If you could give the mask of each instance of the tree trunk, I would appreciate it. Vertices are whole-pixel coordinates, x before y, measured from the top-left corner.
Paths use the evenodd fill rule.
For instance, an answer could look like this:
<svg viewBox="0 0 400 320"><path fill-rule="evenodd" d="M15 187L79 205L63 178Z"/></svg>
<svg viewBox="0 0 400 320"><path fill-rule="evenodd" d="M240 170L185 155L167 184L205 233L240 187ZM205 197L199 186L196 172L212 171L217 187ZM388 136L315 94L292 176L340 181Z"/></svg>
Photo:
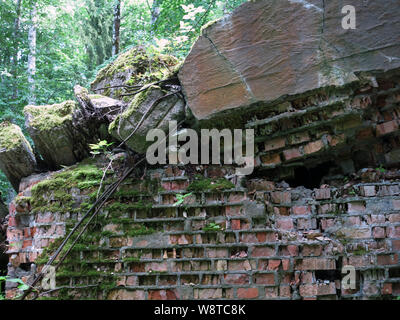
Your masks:
<svg viewBox="0 0 400 320"><path fill-rule="evenodd" d="M18 41L19 34L20 24L21 4L22 0L17 0L16 5L16 17L14 23L14 30L13 34L14 44L14 50L13 59L12 64L13 62L13 68L12 73L15 80L16 80L18 72L18 67L19 45L19 39ZM14 87L13 96L13 100L17 98L18 94L18 87L16 84Z"/></svg>
<svg viewBox="0 0 400 320"><path fill-rule="evenodd" d="M37 28L37 6L36 2L33 2L31 10L31 24L29 28L28 37L29 46L28 65L28 76L29 94L29 98L28 100L29 104L36 104L35 88L35 84L36 64L36 50Z"/></svg>
<svg viewBox="0 0 400 320"><path fill-rule="evenodd" d="M154 0L152 5L151 16L152 16L151 23L152 27L154 28L156 24L161 11L161 6L162 0Z"/></svg>
<svg viewBox="0 0 400 320"><path fill-rule="evenodd" d="M119 53L120 39L120 32L121 12L121 0L117 0L115 1L114 12L113 33L113 39L112 54L113 56L118 54Z"/></svg>

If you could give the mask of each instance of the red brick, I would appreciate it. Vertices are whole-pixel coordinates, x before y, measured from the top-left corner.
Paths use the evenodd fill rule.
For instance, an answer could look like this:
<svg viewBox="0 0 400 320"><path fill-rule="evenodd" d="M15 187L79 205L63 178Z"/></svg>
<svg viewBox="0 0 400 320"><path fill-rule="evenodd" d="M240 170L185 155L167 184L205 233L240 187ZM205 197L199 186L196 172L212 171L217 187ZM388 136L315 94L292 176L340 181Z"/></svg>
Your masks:
<svg viewBox="0 0 400 320"><path fill-rule="evenodd" d="M377 125L376 130L377 136L380 136L388 134L392 132L397 131L398 127L398 124L396 120L391 120L393 121L390 121Z"/></svg>
<svg viewBox="0 0 400 320"><path fill-rule="evenodd" d="M237 291L237 298L242 299L253 299L258 297L259 293L257 288L238 288Z"/></svg>
<svg viewBox="0 0 400 320"><path fill-rule="evenodd" d="M390 255L386 254L387 255L378 255L377 257L377 261L378 265L393 265L398 264L398 254L394 254Z"/></svg>
<svg viewBox="0 0 400 320"><path fill-rule="evenodd" d="M308 132L300 132L302 133L297 133L292 135L288 137L288 140L289 144L293 145L298 144L309 141L310 140L310 136L309 136Z"/></svg>
<svg viewBox="0 0 400 320"><path fill-rule="evenodd" d="M327 140L330 146L333 147L337 146L337 145L342 143L345 142L345 136L344 134L340 134L340 135L333 136L333 137L329 135L327 138Z"/></svg>
<svg viewBox="0 0 400 320"><path fill-rule="evenodd" d="M317 141L308 143L308 144L304 146L304 153L306 154L310 154L315 153L323 149L324 145L321 139Z"/></svg>
<svg viewBox="0 0 400 320"><path fill-rule="evenodd" d="M299 249L297 245L289 245L285 246L282 246L280 249L280 255L286 256L290 256L295 257L293 256L298 256L299 252Z"/></svg>
<svg viewBox="0 0 400 320"><path fill-rule="evenodd" d="M390 224L391 223L393 223L400 222L400 214L392 214L388 216Z"/></svg>
<svg viewBox="0 0 400 320"><path fill-rule="evenodd" d="M336 293L336 287L334 282L332 282L328 284L310 284L300 285L300 295L303 296L314 296L319 295L317 296L331 295L335 295Z"/></svg>
<svg viewBox="0 0 400 320"><path fill-rule="evenodd" d="M169 240L170 244L174 245L175 244L183 245L192 244L193 240L191 235L187 235L181 234L183 235L171 235L169 236Z"/></svg>
<svg viewBox="0 0 400 320"><path fill-rule="evenodd" d="M225 207L225 212L226 216L239 216L243 215L242 207L240 206L229 206Z"/></svg>
<svg viewBox="0 0 400 320"><path fill-rule="evenodd" d="M241 239L240 241L244 243L258 243L258 241L257 237L255 233L242 233L241 235Z"/></svg>
<svg viewBox="0 0 400 320"><path fill-rule="evenodd" d="M290 268L290 260L288 259L282 259L282 267L284 271L288 271Z"/></svg>
<svg viewBox="0 0 400 320"><path fill-rule="evenodd" d="M384 295L391 295L392 293L392 283L385 283L383 284L382 293Z"/></svg>
<svg viewBox="0 0 400 320"><path fill-rule="evenodd" d="M335 220L333 219L321 219L321 226L322 230L324 230L330 227L334 226L335 222Z"/></svg>
<svg viewBox="0 0 400 320"><path fill-rule="evenodd" d="M364 212L366 208L365 207L365 203L363 202L350 202L352 203L348 203L348 213L355 213Z"/></svg>
<svg viewBox="0 0 400 320"><path fill-rule="evenodd" d="M275 277L273 273L270 273L266 274L256 274L254 278L254 283L259 284L270 285L274 285L275 283Z"/></svg>
<svg viewBox="0 0 400 320"><path fill-rule="evenodd" d="M178 297L175 291L173 290L152 290L148 292L148 299L151 300L174 300L178 299Z"/></svg>
<svg viewBox="0 0 400 320"><path fill-rule="evenodd" d="M228 262L228 270L231 271L241 271L243 270L248 271L254 269L255 269L255 261L244 260L240 261L235 261L231 260L229 261Z"/></svg>
<svg viewBox="0 0 400 320"><path fill-rule="evenodd" d="M222 289L220 288L213 288L211 289L195 289L194 294L194 298L197 299L221 299L222 297Z"/></svg>
<svg viewBox="0 0 400 320"><path fill-rule="evenodd" d="M8 220L8 227L17 227L17 221L15 217L14 216L10 216Z"/></svg>
<svg viewBox="0 0 400 320"><path fill-rule="evenodd" d="M302 249L302 255L305 256L320 256L322 253L322 246L320 245L304 245Z"/></svg>
<svg viewBox="0 0 400 320"><path fill-rule="evenodd" d="M167 272L168 270L168 263L166 262L151 262L145 264L145 272L153 271L158 272Z"/></svg>
<svg viewBox="0 0 400 320"><path fill-rule="evenodd" d="M323 188L321 189L316 189L315 192L315 197L317 200L330 199L331 195L331 191L330 188Z"/></svg>
<svg viewBox="0 0 400 320"><path fill-rule="evenodd" d="M373 186L363 186L360 188L361 194L362 195L366 197L372 197L376 195L375 186L371 185Z"/></svg>
<svg viewBox="0 0 400 320"><path fill-rule="evenodd" d="M292 230L294 227L293 220L289 218L285 219L278 219L276 222L276 227L279 229L288 230Z"/></svg>
<svg viewBox="0 0 400 320"><path fill-rule="evenodd" d="M400 251L400 240L392 240L392 250L396 251Z"/></svg>
<svg viewBox="0 0 400 320"><path fill-rule="evenodd" d="M238 284L242 285L250 283L249 282L249 276L246 274L225 274L224 277L224 282L227 284Z"/></svg>
<svg viewBox="0 0 400 320"><path fill-rule="evenodd" d="M278 204L287 204L291 203L291 193L286 191L282 192L278 191L274 192L271 192L271 199L273 203Z"/></svg>
<svg viewBox="0 0 400 320"><path fill-rule="evenodd" d="M296 261L296 268L299 270L332 270L336 268L335 260L334 259L322 258L304 258Z"/></svg>
<svg viewBox="0 0 400 320"><path fill-rule="evenodd" d="M229 254L229 252L227 248L208 248L207 251L207 257L212 258L227 258Z"/></svg>
<svg viewBox="0 0 400 320"><path fill-rule="evenodd" d="M310 206L293 206L292 209L292 213L296 215L305 215L311 213L311 209Z"/></svg>
<svg viewBox="0 0 400 320"><path fill-rule="evenodd" d="M275 260L271 259L273 260L269 260L268 265L268 270L278 270L279 267L281 263L281 260Z"/></svg>
<svg viewBox="0 0 400 320"><path fill-rule="evenodd" d="M284 138L276 138L265 142L265 151L269 151L279 149L285 147L286 143L286 139Z"/></svg>
<svg viewBox="0 0 400 320"><path fill-rule="evenodd" d="M22 247L23 249L28 247L32 246L32 240L24 240L23 243Z"/></svg>
<svg viewBox="0 0 400 320"><path fill-rule="evenodd" d="M376 239L380 239L385 238L385 228L380 227L377 227L373 228L373 237Z"/></svg>
<svg viewBox="0 0 400 320"><path fill-rule="evenodd" d="M303 230L316 229L316 219L308 219L301 218L297 219L297 229L299 230Z"/></svg>
<svg viewBox="0 0 400 320"><path fill-rule="evenodd" d="M295 148L293 149L285 150L283 153L285 161L287 161L295 159L302 157L302 155L299 149Z"/></svg>
<svg viewBox="0 0 400 320"><path fill-rule="evenodd" d="M275 154L270 154L261 156L261 162L266 165L276 165L281 163L281 158L279 153L273 153Z"/></svg>
<svg viewBox="0 0 400 320"><path fill-rule="evenodd" d="M232 221L231 219L231 226L232 230L240 230L240 226L241 220L237 219L233 219Z"/></svg>
<svg viewBox="0 0 400 320"><path fill-rule="evenodd" d="M392 238L396 238L400 237L400 226L389 226L391 227L387 227L386 230L387 237Z"/></svg>
<svg viewBox="0 0 400 320"><path fill-rule="evenodd" d="M318 213L321 214L334 213L336 210L336 204L324 204L319 206L318 207Z"/></svg>
<svg viewBox="0 0 400 320"><path fill-rule="evenodd" d="M385 223L386 219L384 215L371 215L369 223L371 224L384 223Z"/></svg>
<svg viewBox="0 0 400 320"><path fill-rule="evenodd" d="M275 254L275 248L273 247L254 247L252 252L252 256L255 257L265 257L274 256Z"/></svg>

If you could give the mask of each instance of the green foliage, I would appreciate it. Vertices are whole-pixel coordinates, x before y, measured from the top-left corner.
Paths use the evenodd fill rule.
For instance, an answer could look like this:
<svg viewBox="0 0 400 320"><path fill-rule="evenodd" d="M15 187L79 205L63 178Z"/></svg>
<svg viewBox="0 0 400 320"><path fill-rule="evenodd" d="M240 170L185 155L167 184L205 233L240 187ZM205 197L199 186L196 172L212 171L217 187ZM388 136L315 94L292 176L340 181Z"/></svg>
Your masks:
<svg viewBox="0 0 400 320"><path fill-rule="evenodd" d="M172 206L179 206L184 202L185 198L193 194L194 193L189 193L187 194L183 194L185 195L180 194L176 194L176 196L177 202Z"/></svg>
<svg viewBox="0 0 400 320"><path fill-rule="evenodd" d="M202 229L205 232L216 232L221 231L223 230L220 225L217 224L213 222L212 222L208 224Z"/></svg>
<svg viewBox="0 0 400 320"><path fill-rule="evenodd" d="M381 173L385 173L386 171L385 167L384 169L382 165L379 166L379 167L375 169L377 171Z"/></svg>
<svg viewBox="0 0 400 320"><path fill-rule="evenodd" d="M99 143L95 144L89 144L91 151L90 153L93 155L98 155L104 153L106 153L108 148L113 144L113 142L109 143L105 140L101 140L103 141L99 141Z"/></svg>

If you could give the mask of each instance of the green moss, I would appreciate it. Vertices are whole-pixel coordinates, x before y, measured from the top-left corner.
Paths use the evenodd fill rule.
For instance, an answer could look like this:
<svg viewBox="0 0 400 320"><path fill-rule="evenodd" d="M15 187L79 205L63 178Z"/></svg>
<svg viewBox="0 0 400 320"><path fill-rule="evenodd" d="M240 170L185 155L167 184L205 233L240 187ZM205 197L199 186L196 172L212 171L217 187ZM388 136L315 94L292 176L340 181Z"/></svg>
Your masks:
<svg viewBox="0 0 400 320"><path fill-rule="evenodd" d="M1 123L0 124L0 148L5 148L6 150L10 150L15 148L20 147L24 144L29 148L32 150L29 143L26 139L22 132L20 127L16 125L6 121Z"/></svg>
<svg viewBox="0 0 400 320"><path fill-rule="evenodd" d="M150 196L150 194L146 192L144 192L134 189L129 189L125 190L120 190L114 194L114 197L117 198L129 198L141 196Z"/></svg>
<svg viewBox="0 0 400 320"><path fill-rule="evenodd" d="M95 165L93 164L81 163L63 171L57 173L33 186L32 191L31 204L33 213L40 211L63 212L71 212L75 206L77 212L78 211L90 207L90 203L83 203L80 208L76 208L75 202L73 197L69 192L70 188L88 189L88 190L99 185L103 175L103 170ZM109 180L104 181L104 185L108 185ZM48 193L52 193L51 197L46 197ZM97 195L97 190L92 193L96 195Z"/></svg>
<svg viewBox="0 0 400 320"><path fill-rule="evenodd" d="M98 72L96 79L92 82L92 86L106 79L111 79L115 74L124 72L128 70L133 70L134 72L132 77L126 80L125 84L130 85L150 83L168 76L171 72L169 70L179 63L179 60L172 56L168 55L152 55L148 53L141 47L136 47L120 54L116 60L109 64Z"/></svg>
<svg viewBox="0 0 400 320"><path fill-rule="evenodd" d="M24 113L33 115L31 120L30 118L30 125L36 128L41 131L47 131L59 126L63 124L68 121L71 121L73 112L77 106L76 102L69 100L60 104L37 106L29 105L24 108Z"/></svg>
<svg viewBox="0 0 400 320"><path fill-rule="evenodd" d="M91 100L95 99L99 99L106 98L105 96L98 94L92 94L88 95Z"/></svg>
<svg viewBox="0 0 400 320"><path fill-rule="evenodd" d="M140 262L140 258L136 257L126 257L122 259L122 262L128 263L133 262L135 263Z"/></svg>
<svg viewBox="0 0 400 320"><path fill-rule="evenodd" d="M352 252L352 254L356 256L363 256L369 253L369 251L365 249L359 249Z"/></svg>
<svg viewBox="0 0 400 320"><path fill-rule="evenodd" d="M222 178L217 179L205 178L201 176L196 176L195 180L191 183L187 189L187 191L193 192L214 191L220 191L229 189L233 189L235 186L233 183L226 179Z"/></svg>
<svg viewBox="0 0 400 320"><path fill-rule="evenodd" d="M126 231L125 234L127 236L134 237L139 236L152 234L156 232L156 230L149 228L145 226L139 226L141 227L136 227Z"/></svg>
<svg viewBox="0 0 400 320"><path fill-rule="evenodd" d="M149 209L152 207L152 203L143 201L144 200L140 200L140 201L132 203L125 203L115 202L105 207L111 212L117 211L118 212L124 212L131 211L137 209Z"/></svg>
<svg viewBox="0 0 400 320"><path fill-rule="evenodd" d="M107 230L103 231L101 233L102 238L103 237L109 237L116 236L116 234L114 232Z"/></svg>
<svg viewBox="0 0 400 320"><path fill-rule="evenodd" d="M148 97L149 93L151 92L152 88L161 88L154 86L152 86L147 89L137 94L134 98L130 103L124 112L116 117L113 122L110 123L109 126L108 130L110 134L116 129L118 128L119 122L123 119L127 119L131 117L140 106Z"/></svg>

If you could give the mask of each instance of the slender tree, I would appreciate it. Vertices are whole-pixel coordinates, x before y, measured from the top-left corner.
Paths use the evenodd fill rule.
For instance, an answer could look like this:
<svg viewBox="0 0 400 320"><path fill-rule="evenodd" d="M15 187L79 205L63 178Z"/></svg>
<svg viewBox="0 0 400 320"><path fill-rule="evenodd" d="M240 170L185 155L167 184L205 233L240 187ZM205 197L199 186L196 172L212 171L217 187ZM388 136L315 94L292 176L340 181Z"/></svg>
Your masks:
<svg viewBox="0 0 400 320"><path fill-rule="evenodd" d="M120 34L121 14L121 0L115 0L114 9L113 33L113 35L112 55L115 55L119 53L120 41Z"/></svg>
<svg viewBox="0 0 400 320"><path fill-rule="evenodd" d="M31 8L31 22L29 27L28 36L29 47L28 64L28 77L29 93L28 104L36 104L35 85L36 63L36 52L37 30L37 3L34 1Z"/></svg>
<svg viewBox="0 0 400 320"><path fill-rule="evenodd" d="M21 6L22 0L17 0L16 5L16 15L14 23L14 27L13 38L14 45L13 62L12 60L13 66L13 71L12 69L13 76L15 80L17 79L18 71L18 67L19 45L19 33L21 17ZM18 87L19 86L15 85L13 90L13 94L12 99L16 99L18 95Z"/></svg>
<svg viewBox="0 0 400 320"><path fill-rule="evenodd" d="M156 26L158 18L159 18L161 11L162 0L154 0L152 5L151 12L151 25L153 26L153 30L155 26Z"/></svg>

